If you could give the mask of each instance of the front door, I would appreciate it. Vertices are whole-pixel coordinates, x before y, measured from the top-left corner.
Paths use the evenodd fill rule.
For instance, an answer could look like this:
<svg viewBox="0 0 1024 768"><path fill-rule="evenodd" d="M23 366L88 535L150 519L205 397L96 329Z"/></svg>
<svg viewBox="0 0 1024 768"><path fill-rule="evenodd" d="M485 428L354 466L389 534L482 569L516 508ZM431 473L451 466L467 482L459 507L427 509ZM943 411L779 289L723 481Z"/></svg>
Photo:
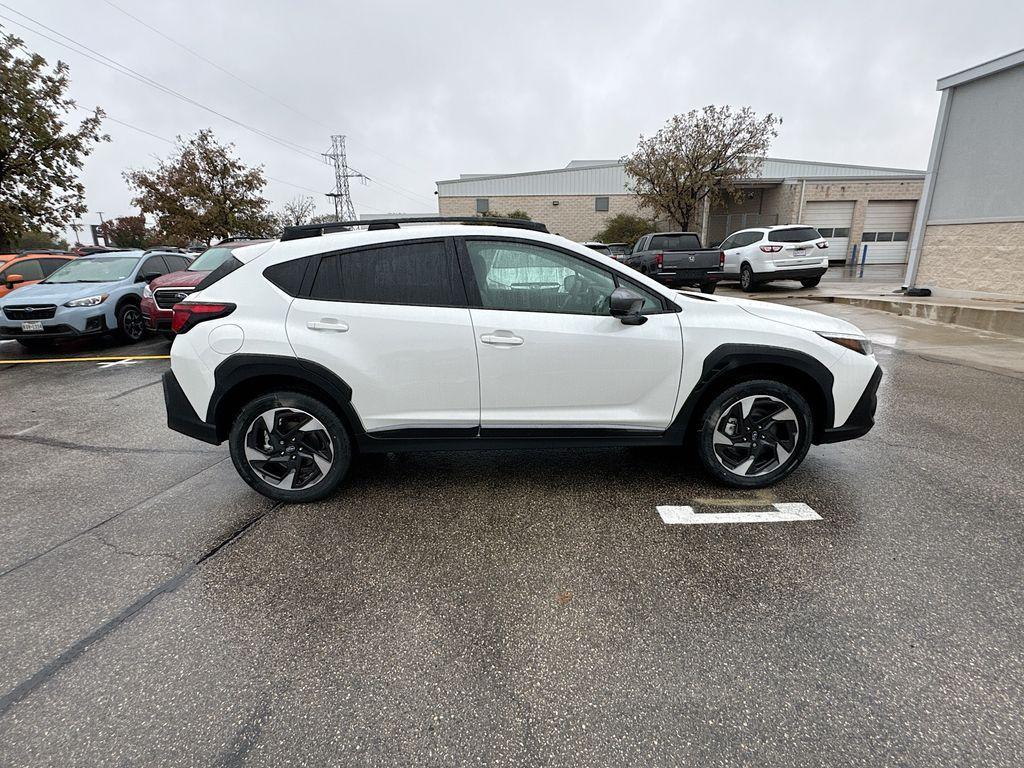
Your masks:
<svg viewBox="0 0 1024 768"><path fill-rule="evenodd" d="M444 434L475 435L479 425L479 384L472 324L453 243L442 239L400 242L322 255L308 297L294 299L287 318L288 337L297 356L325 366L352 387L352 405L368 434L407 429L417 436L444 429Z"/></svg>
<svg viewBox="0 0 1024 768"><path fill-rule="evenodd" d="M577 254L524 241L482 238L465 240L465 250L481 306L470 310L479 358L482 435L495 430L539 428L610 429L661 431L671 423L679 385L682 356L681 328L677 312L663 310L661 298L619 278L615 273ZM609 297L619 281L645 298L646 324L627 326L609 314Z"/></svg>

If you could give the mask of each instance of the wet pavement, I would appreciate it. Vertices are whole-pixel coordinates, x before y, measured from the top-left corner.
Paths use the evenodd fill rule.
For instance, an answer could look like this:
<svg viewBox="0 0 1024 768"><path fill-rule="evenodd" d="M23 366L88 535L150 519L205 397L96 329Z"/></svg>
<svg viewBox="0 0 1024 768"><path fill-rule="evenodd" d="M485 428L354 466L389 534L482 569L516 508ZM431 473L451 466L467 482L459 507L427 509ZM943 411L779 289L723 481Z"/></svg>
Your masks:
<svg viewBox="0 0 1024 768"><path fill-rule="evenodd" d="M1024 759L1022 549L1024 490L1017 434L1024 429L1024 357L1008 339L843 306L806 305L860 323L874 338L884 371L877 428L861 441L813 448L802 469L768 492L735 492L711 485L683 451L627 450L411 454L360 459L340 493L317 505L275 506L241 483L223 447L201 444L165 429L159 380L166 360L117 363L126 354L165 355L168 344L62 348L57 356L105 356L109 361L3 364L26 356L14 344L0 343L0 443L4 486L0 509L0 765L736 765L1014 765ZM659 505L692 505L697 513L764 510L773 502L807 503L822 520L765 524L665 525Z"/></svg>

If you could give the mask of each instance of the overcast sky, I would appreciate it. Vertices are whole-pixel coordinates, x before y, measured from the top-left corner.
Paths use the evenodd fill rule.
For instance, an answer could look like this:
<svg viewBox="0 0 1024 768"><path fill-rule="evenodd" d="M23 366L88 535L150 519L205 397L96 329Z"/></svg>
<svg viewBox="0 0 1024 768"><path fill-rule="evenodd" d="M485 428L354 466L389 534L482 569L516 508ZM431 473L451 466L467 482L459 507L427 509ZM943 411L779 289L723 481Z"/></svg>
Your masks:
<svg viewBox="0 0 1024 768"><path fill-rule="evenodd" d="M1024 4L1014 0L837 2L687 2L523 0L514 3L340 2L297 0L113 0L1 0L0 15L33 28L17 11L233 119L317 152L327 149L331 132L349 135L349 163L375 181L352 184L357 213L436 211L434 182L464 173L511 172L560 167L573 159L616 158L631 150L640 134L652 134L670 115L711 103L742 105L781 115L784 121L770 154L786 158L918 168L925 167L938 104L935 79L1024 46ZM326 193L333 185L333 172L324 164L107 68L2 18L0 23L50 60L60 58L71 65L72 94L83 106L101 105L110 117L169 140L210 126L251 165L262 164L272 180L266 190L275 207L308 189ZM133 213L121 170L152 166L172 145L109 120L104 127L113 139L90 156L83 173L89 211L84 222ZM230 72L209 65L121 12L119 7ZM326 197L316 196L319 210L330 210Z"/></svg>

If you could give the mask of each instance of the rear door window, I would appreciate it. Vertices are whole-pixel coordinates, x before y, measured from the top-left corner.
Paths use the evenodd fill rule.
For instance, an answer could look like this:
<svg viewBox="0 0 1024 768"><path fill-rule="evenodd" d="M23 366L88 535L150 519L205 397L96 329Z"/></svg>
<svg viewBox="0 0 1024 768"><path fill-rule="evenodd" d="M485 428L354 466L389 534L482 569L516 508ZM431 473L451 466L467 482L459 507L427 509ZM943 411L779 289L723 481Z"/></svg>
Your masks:
<svg viewBox="0 0 1024 768"><path fill-rule="evenodd" d="M430 240L398 243L325 255L321 257L310 292L310 299L364 303L433 306L466 306L465 291L455 252L444 240Z"/></svg>
<svg viewBox="0 0 1024 768"><path fill-rule="evenodd" d="M701 247L698 236L694 234L678 234L674 235L652 235L650 249L658 251L679 251L700 250Z"/></svg>
<svg viewBox="0 0 1024 768"><path fill-rule="evenodd" d="M800 243L818 240L821 236L819 232L814 228L808 227L797 227L788 229L772 230L769 234L768 238L769 242L778 243Z"/></svg>
<svg viewBox="0 0 1024 768"><path fill-rule="evenodd" d="M139 270L138 275L149 274L160 276L168 273L168 269L165 262L161 256L152 256L146 260Z"/></svg>

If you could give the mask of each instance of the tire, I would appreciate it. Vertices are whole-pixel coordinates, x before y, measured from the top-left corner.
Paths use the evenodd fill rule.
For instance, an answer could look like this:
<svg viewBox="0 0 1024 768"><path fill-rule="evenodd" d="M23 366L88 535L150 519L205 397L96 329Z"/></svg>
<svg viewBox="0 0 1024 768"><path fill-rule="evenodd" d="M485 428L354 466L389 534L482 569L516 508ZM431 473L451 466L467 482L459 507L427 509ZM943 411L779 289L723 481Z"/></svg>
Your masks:
<svg viewBox="0 0 1024 768"><path fill-rule="evenodd" d="M742 488L761 488L774 484L794 471L802 462L810 446L814 428L811 410L805 398L794 388L784 383L765 379L756 379L735 384L717 395L698 416L697 451L702 464L711 477L724 484Z"/></svg>
<svg viewBox="0 0 1024 768"><path fill-rule="evenodd" d="M126 302L119 307L116 312L117 327L116 335L119 340L128 344L133 344L142 340L146 335L145 319L139 306L132 302Z"/></svg>
<svg viewBox="0 0 1024 768"><path fill-rule="evenodd" d="M713 281L701 283L699 287L702 294L714 294L717 286L717 282Z"/></svg>
<svg viewBox="0 0 1024 768"><path fill-rule="evenodd" d="M34 351L38 351L52 349L55 342L51 339L17 339L18 343L27 350Z"/></svg>
<svg viewBox="0 0 1024 768"><path fill-rule="evenodd" d="M161 332L162 337L168 341L173 342L175 338L176 334L172 331Z"/></svg>
<svg viewBox="0 0 1024 768"><path fill-rule="evenodd" d="M754 279L754 275L752 270L748 264L745 263L741 266L739 279L740 287L744 292L753 292L756 288L756 283Z"/></svg>
<svg viewBox="0 0 1024 768"><path fill-rule="evenodd" d="M821 276L818 277L801 279L800 281L801 285L805 288L812 288L817 286L821 280Z"/></svg>
<svg viewBox="0 0 1024 768"><path fill-rule="evenodd" d="M232 461L243 480L259 493L274 500L290 503L303 503L321 500L332 494L340 484L349 468L352 456L351 442L344 424L334 410L317 398L302 393L286 391L257 397L245 405L235 419L230 432L229 445ZM274 430L267 430L268 415Z"/></svg>

